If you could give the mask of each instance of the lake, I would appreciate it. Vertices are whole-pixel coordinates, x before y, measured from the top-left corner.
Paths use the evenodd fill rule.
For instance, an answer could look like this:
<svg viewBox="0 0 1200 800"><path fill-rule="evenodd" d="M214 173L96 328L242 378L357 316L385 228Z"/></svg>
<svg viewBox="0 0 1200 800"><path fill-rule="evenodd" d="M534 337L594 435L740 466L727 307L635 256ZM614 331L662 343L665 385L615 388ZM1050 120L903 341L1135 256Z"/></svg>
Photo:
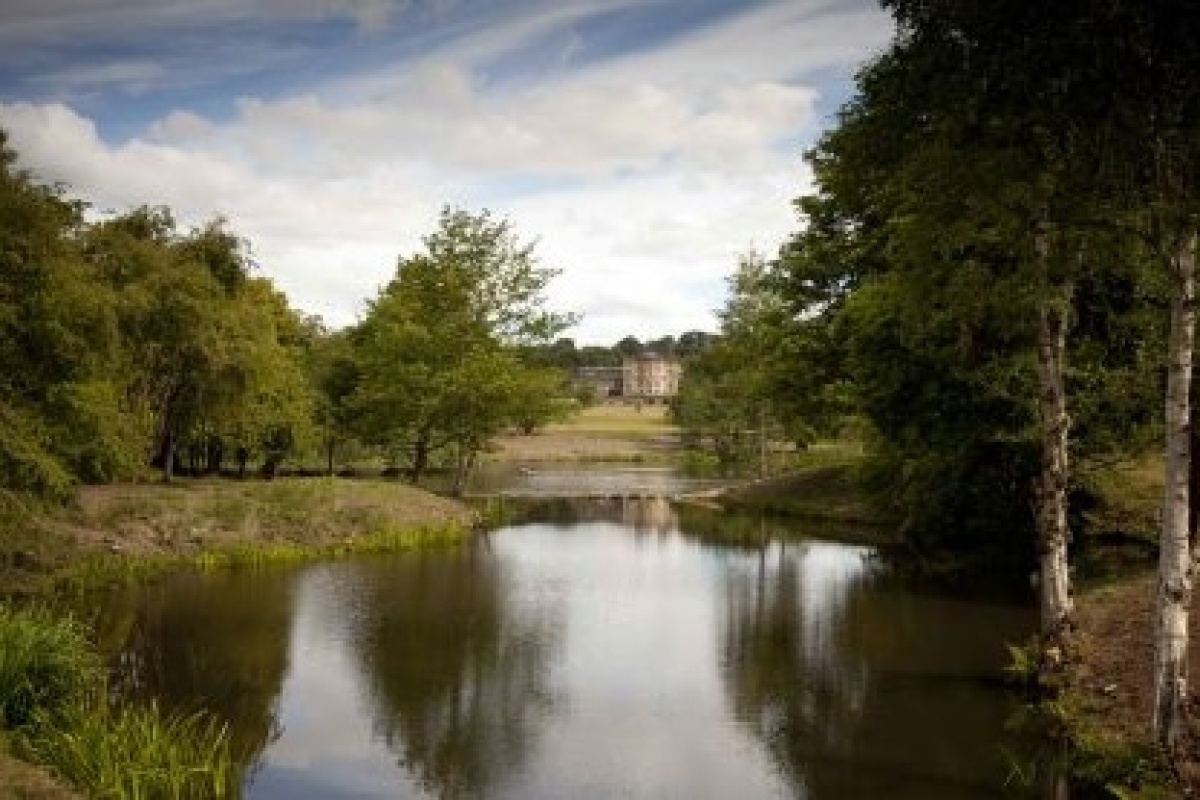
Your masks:
<svg viewBox="0 0 1200 800"><path fill-rule="evenodd" d="M96 600L105 650L111 653L116 690L176 709L208 708L228 719L235 744L251 765L244 794L253 800L408 798L923 798L1011 797L1015 744L1005 727L1015 703L1000 681L1009 643L1023 643L1036 628L1035 611L1026 603L941 593L905 577L871 547L843 543L782 523L679 512L666 498L551 501L456 551L405 554L284 568L178 575Z"/></svg>

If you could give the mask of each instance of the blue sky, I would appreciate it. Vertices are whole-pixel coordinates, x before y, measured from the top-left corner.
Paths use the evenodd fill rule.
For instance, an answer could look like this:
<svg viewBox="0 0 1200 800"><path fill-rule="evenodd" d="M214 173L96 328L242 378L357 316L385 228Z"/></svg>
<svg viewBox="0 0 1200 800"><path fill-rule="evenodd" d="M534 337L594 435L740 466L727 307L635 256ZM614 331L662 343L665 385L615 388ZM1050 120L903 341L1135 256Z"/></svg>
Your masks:
<svg viewBox="0 0 1200 800"><path fill-rule="evenodd" d="M549 294L555 307L585 315L572 334L580 342L608 344L630 333L645 339L695 328L710 329L737 255L753 247L770 253L798 225L789 202L809 185L800 156L851 91L853 70L887 43L892 25L869 0L201 0L7 0L0 35L0 121L25 165L46 181L63 181L101 213L144 203L169 205L187 225L222 215L252 246L257 261L297 305L337 326L353 322L402 256L415 250L445 202L507 215L548 264L561 270Z"/></svg>

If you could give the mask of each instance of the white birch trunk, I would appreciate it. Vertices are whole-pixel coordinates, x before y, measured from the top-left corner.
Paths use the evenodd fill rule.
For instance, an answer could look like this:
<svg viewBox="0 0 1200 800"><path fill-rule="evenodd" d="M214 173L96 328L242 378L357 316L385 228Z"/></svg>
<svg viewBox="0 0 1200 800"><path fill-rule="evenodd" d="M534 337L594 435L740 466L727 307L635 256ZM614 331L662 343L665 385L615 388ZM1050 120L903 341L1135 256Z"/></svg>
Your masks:
<svg viewBox="0 0 1200 800"><path fill-rule="evenodd" d="M1037 498L1039 544L1041 628L1045 666L1052 668L1059 667L1066 652L1068 635L1073 626L1073 610L1068 559L1069 530L1068 517L1069 456L1068 449L1069 420L1064 382L1064 372L1067 320L1073 287L1068 283L1055 288L1040 308L1037 342L1037 375L1042 458Z"/></svg>
<svg viewBox="0 0 1200 800"><path fill-rule="evenodd" d="M1196 237L1193 233L1184 240L1172 258L1172 288L1165 415L1166 458L1163 524L1160 543L1154 684L1153 729L1157 740L1168 749L1174 746L1179 730L1181 713L1187 697L1188 620L1192 591L1189 527L1190 417L1190 391L1195 333L1195 312L1194 308Z"/></svg>

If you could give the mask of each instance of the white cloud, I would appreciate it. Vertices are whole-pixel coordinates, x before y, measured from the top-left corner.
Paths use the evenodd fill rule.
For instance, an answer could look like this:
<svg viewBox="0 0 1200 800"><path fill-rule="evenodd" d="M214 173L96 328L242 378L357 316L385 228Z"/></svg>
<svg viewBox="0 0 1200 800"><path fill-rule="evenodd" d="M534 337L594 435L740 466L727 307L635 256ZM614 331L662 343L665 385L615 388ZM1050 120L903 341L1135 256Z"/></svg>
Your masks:
<svg viewBox="0 0 1200 800"><path fill-rule="evenodd" d="M769 252L795 224L790 202L808 182L797 152L779 152L777 142L813 135L817 88L802 81L813 69L852 64L885 39L889 29L881 15L792 2L775 4L660 47L545 77L534 84L493 86L483 63L557 27L580 49L574 24L598 3L557 5L495 30L472 33L411 63L391 65L277 98L243 97L233 120L214 120L182 108L152 124L140 138L105 143L91 121L62 104L0 103L0 120L25 164L49 180L63 180L101 210L146 203L168 205L189 225L222 214L252 243L259 261L296 305L339 325L352 322L377 286L391 275L397 255L415 250L445 201L510 214L523 236L539 238L543 260L564 269L551 294L560 308L586 312L585 322L573 333L582 341L610 343L629 333L645 337L709 327L736 256L752 245ZM361 26L382 25L406 4L312 0L309 6L325 13L361 13Z"/></svg>

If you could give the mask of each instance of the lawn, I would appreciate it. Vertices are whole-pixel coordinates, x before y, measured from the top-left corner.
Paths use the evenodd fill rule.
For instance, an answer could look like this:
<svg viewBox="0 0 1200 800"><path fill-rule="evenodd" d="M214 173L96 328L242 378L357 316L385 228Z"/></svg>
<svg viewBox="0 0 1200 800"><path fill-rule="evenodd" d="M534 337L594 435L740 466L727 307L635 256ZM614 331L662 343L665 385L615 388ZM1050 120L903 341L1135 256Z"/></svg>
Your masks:
<svg viewBox="0 0 1200 800"><path fill-rule="evenodd" d="M566 421L549 425L545 432L550 434L591 435L603 437L643 437L674 436L678 429L668 421L667 407L663 405L649 405L609 404L605 403L583 408Z"/></svg>

